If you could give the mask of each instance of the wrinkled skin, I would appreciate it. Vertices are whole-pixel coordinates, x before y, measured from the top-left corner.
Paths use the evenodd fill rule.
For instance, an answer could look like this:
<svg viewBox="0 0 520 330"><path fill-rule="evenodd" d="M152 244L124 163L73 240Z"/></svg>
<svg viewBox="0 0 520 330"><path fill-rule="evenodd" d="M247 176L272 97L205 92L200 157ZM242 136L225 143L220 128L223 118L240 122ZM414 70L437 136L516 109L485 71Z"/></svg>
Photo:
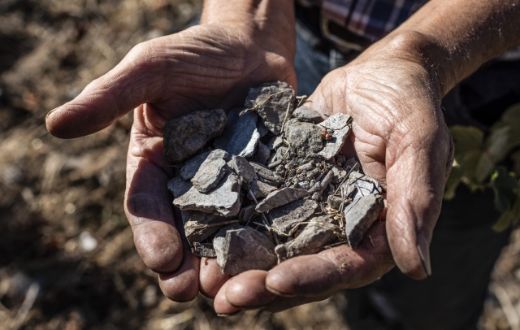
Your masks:
<svg viewBox="0 0 520 330"><path fill-rule="evenodd" d="M122 62L106 75L91 83L77 98L53 111L47 118L47 126L51 133L60 137L73 137L92 133L107 126L119 116L136 107L128 155L125 209L134 233L136 248L146 265L159 274L159 283L164 294L176 301L191 300L200 292L214 299L215 311L220 314L232 314L243 309L264 308L275 311L327 297L340 289L361 287L379 278L396 264L403 272L417 279L426 277L429 270L429 241L440 210L442 193L450 162L450 139L439 108L441 95L437 82L410 50L413 39L421 36L399 36L384 44L378 42L352 63L327 75L310 98L311 105L327 114L344 111L354 117L351 151L357 154L366 172L387 186L387 210L385 222L378 222L358 249L353 250L346 246L338 246L315 255L297 257L284 262L269 271L247 271L230 279L221 273L214 260L196 258L184 248L175 221L166 183L171 174L162 157L162 127L167 119L193 109L231 105L239 102L246 87L263 81L284 80L294 85L295 77L290 52L274 52L272 47L261 48L233 30L201 25L175 35L157 39L134 48Z"/></svg>

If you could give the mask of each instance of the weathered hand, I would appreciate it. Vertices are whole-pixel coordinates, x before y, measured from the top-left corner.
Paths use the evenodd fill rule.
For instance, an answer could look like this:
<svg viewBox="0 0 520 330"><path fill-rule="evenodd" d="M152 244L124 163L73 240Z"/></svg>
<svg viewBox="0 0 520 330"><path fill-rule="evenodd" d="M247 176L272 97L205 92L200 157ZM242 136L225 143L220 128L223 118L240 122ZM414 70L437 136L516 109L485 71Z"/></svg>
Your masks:
<svg viewBox="0 0 520 330"><path fill-rule="evenodd" d="M212 297L226 279L221 273L214 261L198 259L185 249L178 231L175 226L171 197L166 188L166 184L171 175L169 166L163 160L162 128L169 118L194 109L226 107L243 98L247 87L264 81L283 80L294 85L295 77L292 65L292 44L273 44L269 40L251 36L240 32L254 29L213 25L200 25L176 34L152 40L135 46L118 65L106 74L92 82L73 100L53 110L47 117L47 127L52 134L64 138L77 137L95 132L109 125L120 116L135 108L127 161L127 185L125 197L125 210L133 231L136 248L146 265L159 274L159 282L164 293L173 300L181 301L190 300L200 291Z"/></svg>
<svg viewBox="0 0 520 330"><path fill-rule="evenodd" d="M344 112L354 117L351 151L356 153L365 172L385 185L387 206L386 221L378 223L370 232L360 248L353 250L347 246L339 246L314 255L302 256L287 260L269 271L251 271L240 274L225 283L215 298L215 308L218 313L233 313L241 309L264 307L273 311L323 298L340 289L359 287L371 283L392 268L394 263L406 274L416 279L425 278L430 272L429 246L433 229L439 215L444 187L451 163L451 140L440 110L441 93L434 70L430 71L423 58L414 47L421 35L406 34L392 37L373 46L350 64L327 75L310 98L311 105L325 114Z"/></svg>

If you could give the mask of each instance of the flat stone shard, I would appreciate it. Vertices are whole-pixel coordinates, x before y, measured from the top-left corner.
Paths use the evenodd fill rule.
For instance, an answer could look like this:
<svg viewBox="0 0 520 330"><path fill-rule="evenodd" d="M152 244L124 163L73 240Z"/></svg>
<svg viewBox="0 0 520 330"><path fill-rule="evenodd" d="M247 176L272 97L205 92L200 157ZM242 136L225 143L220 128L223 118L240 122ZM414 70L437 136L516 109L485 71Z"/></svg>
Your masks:
<svg viewBox="0 0 520 330"><path fill-rule="evenodd" d="M223 183L210 193L206 194L201 193L189 183L182 183L176 182L171 185L175 197L173 204L178 207L181 211L198 211L206 213L212 213L227 217L232 217L238 215L241 206L240 193L240 185L237 176L231 173L223 180ZM187 191L184 190L189 187ZM185 191L184 194L180 192Z"/></svg>
<svg viewBox="0 0 520 330"><path fill-rule="evenodd" d="M265 83L255 88L250 89L245 102L245 107L248 109L254 110L262 119L264 125L270 132L277 135L281 133L283 124L287 111L290 111L294 105L295 101L295 95L293 90L287 83L278 81L278 82Z"/></svg>
<svg viewBox="0 0 520 330"><path fill-rule="evenodd" d="M323 149L319 153L320 156L327 160L329 160L333 158L340 153L347 139L350 132L350 127L351 117L345 114L339 113L332 115L322 122L319 125L328 131L331 136L327 141Z"/></svg>
<svg viewBox="0 0 520 330"><path fill-rule="evenodd" d="M262 201L258 203L255 209L258 213L268 212L273 209L285 205L299 199L309 194L306 190L299 188L295 188L285 187L272 192L267 195Z"/></svg>
<svg viewBox="0 0 520 330"><path fill-rule="evenodd" d="M318 203L312 200L299 199L284 206L273 209L269 213L269 217L272 221L272 227L278 232L284 234L289 235L293 229L303 224L315 213L318 208Z"/></svg>
<svg viewBox="0 0 520 330"><path fill-rule="evenodd" d="M274 172L266 167L260 164L252 162L250 162L250 164L254 169L260 181L262 181L266 183L274 186L278 186L283 182L283 178L282 178Z"/></svg>
<svg viewBox="0 0 520 330"><path fill-rule="evenodd" d="M383 197L379 195L366 195L368 196L363 196L355 200L344 208L345 228L345 233L349 243L353 248L357 247L362 240L365 234L368 230L378 218L384 207Z"/></svg>
<svg viewBox="0 0 520 330"><path fill-rule="evenodd" d="M341 187L342 192L344 196L352 200L356 200L361 197L373 194L378 195L383 195L383 189L381 185L374 179L358 171L352 171L346 181Z"/></svg>
<svg viewBox="0 0 520 330"><path fill-rule="evenodd" d="M320 122L324 120L321 114L316 110L307 105L303 105L295 109L292 115L300 121L310 122L311 123L315 123L315 124Z"/></svg>
<svg viewBox="0 0 520 330"><path fill-rule="evenodd" d="M229 129L229 133L224 138L223 144L225 150L231 154L248 158L253 156L254 154L261 136L259 131L257 128L257 123L258 117L256 113L252 112L246 112L238 117L235 123L233 123Z"/></svg>
<svg viewBox="0 0 520 330"><path fill-rule="evenodd" d="M193 254L199 257L214 258L216 257L216 254L211 243L203 243L195 242L192 246L191 250Z"/></svg>
<svg viewBox="0 0 520 330"><path fill-rule="evenodd" d="M215 149L208 154L206 158L199 167L196 173L191 180L194 187L201 193L207 193L214 189L228 172L227 162L230 158L230 156L226 151L219 149Z"/></svg>
<svg viewBox="0 0 520 330"><path fill-rule="evenodd" d="M216 215L199 212L182 212L182 216L184 225L184 231L187 241L193 246L194 243L203 241L212 235L222 227L222 226L230 224L230 220L226 218Z"/></svg>
<svg viewBox="0 0 520 330"><path fill-rule="evenodd" d="M213 245L215 252L218 264L225 274L235 275L245 271L254 269L267 270L273 267L277 263L277 258L274 252L274 245L267 236L258 231L248 227L244 227L236 229L223 229L217 233L213 241Z"/></svg>
<svg viewBox="0 0 520 330"><path fill-rule="evenodd" d="M303 153L310 153L308 152L316 153L323 149L324 147L322 136L322 130L324 129L317 125L311 123L303 122L294 119L288 120L285 130L286 138L289 145L293 150L302 152Z"/></svg>
<svg viewBox="0 0 520 330"><path fill-rule="evenodd" d="M275 251L279 261L294 257L299 255L310 254L318 252L326 245L330 243L339 236L337 234L339 229L331 220L328 216L323 216L312 219L295 239L287 242L287 243L276 246Z"/></svg>
<svg viewBox="0 0 520 330"><path fill-rule="evenodd" d="M271 156L271 149L267 146L261 142L259 142L257 148L256 152L254 156L254 160L261 164L267 164L268 161Z"/></svg>
<svg viewBox="0 0 520 330"><path fill-rule="evenodd" d="M200 166L204 161L207 157L209 153L209 151L201 153L200 153L194 156L185 162L183 166L180 168L179 175L185 180L192 180L190 179L194 177L197 172Z"/></svg>
<svg viewBox="0 0 520 330"><path fill-rule="evenodd" d="M245 182L248 183L255 181L257 177L255 170L251 164L244 158L240 156L232 156L231 160L229 160L227 164L232 171L240 178Z"/></svg>
<svg viewBox="0 0 520 330"><path fill-rule="evenodd" d="M173 118L166 123L164 130L164 144L165 156L168 161L172 163L178 163L192 156L205 146L210 140L221 134L226 125L227 119L225 111L221 109L214 110L194 111L180 117Z"/></svg>

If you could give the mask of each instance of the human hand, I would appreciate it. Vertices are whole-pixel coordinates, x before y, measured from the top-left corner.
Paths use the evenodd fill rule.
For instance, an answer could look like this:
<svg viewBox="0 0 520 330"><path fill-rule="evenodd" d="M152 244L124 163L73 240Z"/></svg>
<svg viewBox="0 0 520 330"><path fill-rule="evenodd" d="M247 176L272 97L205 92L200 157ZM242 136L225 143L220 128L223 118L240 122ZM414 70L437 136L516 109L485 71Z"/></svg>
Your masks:
<svg viewBox="0 0 520 330"><path fill-rule="evenodd" d="M158 273L160 286L165 295L176 301L192 300L199 291L212 297L227 278L220 271L214 260L200 260L184 248L174 217L171 199L166 183L172 175L169 165L163 160L163 147L162 128L168 119L194 109L208 109L229 106L242 99L248 87L265 81L282 80L295 85L295 76L292 64L293 44L270 39L250 26L221 26L214 23L193 27L180 33L151 40L134 47L120 63L106 74L92 82L74 99L50 112L46 119L48 129L53 135L63 138L71 138L93 133L106 127L119 117L135 108L127 159L127 184L125 196L125 211L133 232L136 248L146 266ZM291 38L289 30L286 35Z"/></svg>
<svg viewBox="0 0 520 330"><path fill-rule="evenodd" d="M388 38L370 48L351 63L328 74L309 98L312 107L326 114L341 112L349 113L353 118L350 152L355 152L366 174L379 180L386 188L386 221L377 223L371 230L360 247L354 250L346 245L335 247L316 254L296 257L281 263L269 271L250 271L242 273L227 281L217 293L214 304L217 313L230 314L247 308L264 308L276 311L292 306L324 298L341 289L361 287L374 281L392 268L394 263L406 274L415 279L422 279L430 274L429 246L433 229L439 215L445 183L451 166L452 154L451 140L440 109L442 93L437 77L422 53L424 42L421 35L407 33Z"/></svg>

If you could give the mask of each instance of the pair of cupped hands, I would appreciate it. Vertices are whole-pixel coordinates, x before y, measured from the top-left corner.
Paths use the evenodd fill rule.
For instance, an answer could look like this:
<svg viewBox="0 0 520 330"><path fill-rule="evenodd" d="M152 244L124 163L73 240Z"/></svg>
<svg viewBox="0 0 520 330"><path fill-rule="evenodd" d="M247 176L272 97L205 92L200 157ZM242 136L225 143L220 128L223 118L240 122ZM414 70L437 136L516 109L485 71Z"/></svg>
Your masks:
<svg viewBox="0 0 520 330"><path fill-rule="evenodd" d="M353 117L353 131L350 142L366 173L380 181L386 188L386 220L376 223L360 247L353 249L345 245L334 247L316 254L296 257L283 262L268 271L252 270L230 277L222 273L214 259L198 258L191 253L181 238L181 219L175 218L172 202L166 183L172 175L171 168L164 160L162 129L168 119L196 109L226 108L242 102L248 87L267 81L283 80L296 87L296 76L293 65L293 53L279 44L256 40L242 34L235 29L216 25L203 25L190 28L179 33L151 40L135 46L118 65L101 77L93 81L73 100L51 111L46 118L47 129L54 135L63 138L73 138L96 132L108 126L119 117L135 108L127 159L125 210L134 235L135 246L145 265L157 273L161 289L166 296L176 301L189 301L199 293L214 299L215 312L222 315L232 314L245 309L263 308L274 311L325 298L338 290L361 287L375 281L396 265L406 274L415 279L425 278L431 273L429 247L433 229L439 215L444 187L451 163L451 140L440 110L441 93L434 74L417 57L412 46L422 35L407 33L390 36L373 45L349 64L331 72L325 77L307 101L325 115L343 111Z"/></svg>

